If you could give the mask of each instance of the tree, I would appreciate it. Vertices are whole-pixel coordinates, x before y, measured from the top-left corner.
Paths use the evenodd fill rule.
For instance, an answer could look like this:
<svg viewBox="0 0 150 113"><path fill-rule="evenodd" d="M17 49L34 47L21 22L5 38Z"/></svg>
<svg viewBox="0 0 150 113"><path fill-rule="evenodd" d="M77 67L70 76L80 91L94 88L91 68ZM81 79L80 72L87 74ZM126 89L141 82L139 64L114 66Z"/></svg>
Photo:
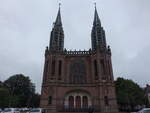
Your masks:
<svg viewBox="0 0 150 113"><path fill-rule="evenodd" d="M121 110L135 110L135 107L139 105L144 105L146 101L144 94L144 92L142 88L140 88L140 86L136 83L131 80L126 79L122 78L118 78L115 82L116 87L117 101L119 105Z"/></svg>
<svg viewBox="0 0 150 113"><path fill-rule="evenodd" d="M4 108L9 106L9 93L8 89L7 89L3 87L1 87L0 90L0 108Z"/></svg>
<svg viewBox="0 0 150 113"><path fill-rule="evenodd" d="M36 108L39 107L40 101L40 95L38 94L34 94L31 99L30 102L30 107Z"/></svg>
<svg viewBox="0 0 150 113"><path fill-rule="evenodd" d="M19 96L15 95L9 95L9 107L18 107L19 103L20 105L20 100Z"/></svg>
<svg viewBox="0 0 150 113"><path fill-rule="evenodd" d="M0 88L4 87L3 86L3 82L1 80L0 82Z"/></svg>
<svg viewBox="0 0 150 113"><path fill-rule="evenodd" d="M23 107L27 106L31 95L33 95L35 92L35 87L34 85L29 78L30 77L27 77L22 74L17 74L15 75L14 75L9 78L5 81L4 80L4 85L9 89L10 97L11 97L10 100L10 106L16 107L20 106L18 107Z"/></svg>

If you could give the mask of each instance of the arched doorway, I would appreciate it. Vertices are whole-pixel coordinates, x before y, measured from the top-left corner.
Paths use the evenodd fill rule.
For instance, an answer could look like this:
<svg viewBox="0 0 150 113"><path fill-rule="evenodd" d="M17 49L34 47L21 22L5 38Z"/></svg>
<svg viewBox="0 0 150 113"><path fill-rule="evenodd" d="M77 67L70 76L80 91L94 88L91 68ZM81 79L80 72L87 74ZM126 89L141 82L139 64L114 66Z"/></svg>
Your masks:
<svg viewBox="0 0 150 113"><path fill-rule="evenodd" d="M74 97L73 96L69 96L69 108L74 108Z"/></svg>
<svg viewBox="0 0 150 113"><path fill-rule="evenodd" d="M77 109L81 108L81 97L80 96L76 96L75 103L76 103L76 107Z"/></svg>
<svg viewBox="0 0 150 113"><path fill-rule="evenodd" d="M81 97L83 98L82 101L82 108L88 108L88 97L86 96Z"/></svg>
<svg viewBox="0 0 150 113"><path fill-rule="evenodd" d="M88 92L80 90L76 90L66 93L64 101L64 105L65 109L72 110L76 110L83 109L81 110L89 108L89 106L92 106L92 98L90 94Z"/></svg>

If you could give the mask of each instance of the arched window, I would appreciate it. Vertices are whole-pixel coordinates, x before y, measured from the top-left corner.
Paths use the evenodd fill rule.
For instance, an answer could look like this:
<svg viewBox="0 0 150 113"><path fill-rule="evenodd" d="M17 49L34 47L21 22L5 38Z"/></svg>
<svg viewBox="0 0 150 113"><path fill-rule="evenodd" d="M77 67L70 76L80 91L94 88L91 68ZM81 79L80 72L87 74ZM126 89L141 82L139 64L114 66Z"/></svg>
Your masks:
<svg viewBox="0 0 150 113"><path fill-rule="evenodd" d="M82 107L84 108L88 108L88 97L87 96L83 96L83 103L82 101L83 105Z"/></svg>
<svg viewBox="0 0 150 113"><path fill-rule="evenodd" d="M59 72L58 70L59 74L59 80L61 80L62 67L62 61L60 59L59 64L59 70L58 68Z"/></svg>
<svg viewBox="0 0 150 113"><path fill-rule="evenodd" d="M69 96L69 108L74 108L74 97L73 96Z"/></svg>
<svg viewBox="0 0 150 113"><path fill-rule="evenodd" d="M70 67L70 75L69 80L70 78L70 83L77 84L81 84L86 83L86 66L84 61L82 60L75 60L71 62Z"/></svg>
<svg viewBox="0 0 150 113"><path fill-rule="evenodd" d="M45 68L44 72L45 70L44 75L45 73L44 77L44 81L48 80L47 79L47 77L48 73L47 75L48 71L48 67L49 61L46 61L45 64L44 70Z"/></svg>
<svg viewBox="0 0 150 113"><path fill-rule="evenodd" d="M101 60L100 61L102 73L104 76L106 73L104 61L103 59Z"/></svg>
<svg viewBox="0 0 150 113"><path fill-rule="evenodd" d="M51 65L52 69L52 75L56 74L55 73L55 60L52 61L52 67Z"/></svg>
<svg viewBox="0 0 150 113"><path fill-rule="evenodd" d="M49 96L48 100L48 104L52 104L52 96Z"/></svg>
<svg viewBox="0 0 150 113"><path fill-rule="evenodd" d="M46 61L45 64L45 71L46 75L48 71L48 63L50 62Z"/></svg>
<svg viewBox="0 0 150 113"><path fill-rule="evenodd" d="M105 96L104 99L105 106L108 106L109 105L109 101L107 96Z"/></svg>
<svg viewBox="0 0 150 113"><path fill-rule="evenodd" d="M97 66L97 62L98 61L94 60L94 68L95 80L99 79L98 78L98 73Z"/></svg>

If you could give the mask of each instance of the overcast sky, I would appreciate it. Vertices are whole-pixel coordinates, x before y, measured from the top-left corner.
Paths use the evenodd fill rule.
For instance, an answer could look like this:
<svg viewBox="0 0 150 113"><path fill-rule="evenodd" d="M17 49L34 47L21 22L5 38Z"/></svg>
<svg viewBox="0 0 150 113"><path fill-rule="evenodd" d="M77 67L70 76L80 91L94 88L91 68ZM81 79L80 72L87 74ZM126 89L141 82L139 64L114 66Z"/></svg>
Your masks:
<svg viewBox="0 0 150 113"><path fill-rule="evenodd" d="M58 0L0 0L0 80L6 80L10 76L15 74L22 73L30 77L36 85L37 92L40 92L41 86L42 77L44 61L44 54L45 48L49 43L49 37L53 22L55 21L58 10ZM97 0L97 8L101 21L102 25L106 32L107 44L111 45L112 53L112 60L113 64L114 76L116 78L120 76L126 78L131 79L135 81L142 86L148 83L150 84L150 0ZM94 9L93 0L62 0L61 12L62 16L63 26L65 34L65 48L70 49L89 49L91 46L91 32L94 15Z"/></svg>

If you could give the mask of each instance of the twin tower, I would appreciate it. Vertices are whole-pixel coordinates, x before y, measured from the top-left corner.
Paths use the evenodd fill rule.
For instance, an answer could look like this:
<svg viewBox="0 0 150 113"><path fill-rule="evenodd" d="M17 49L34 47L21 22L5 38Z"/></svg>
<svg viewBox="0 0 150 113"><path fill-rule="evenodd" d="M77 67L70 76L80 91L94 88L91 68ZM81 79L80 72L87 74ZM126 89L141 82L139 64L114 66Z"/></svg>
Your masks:
<svg viewBox="0 0 150 113"><path fill-rule="evenodd" d="M59 8L58 14L56 20L52 29L50 42L49 49L50 51L61 52L64 50L64 34L61 18L60 6ZM101 25L100 19L98 15L96 7L95 8L95 12L93 26L91 35L92 45L92 51L95 51L99 49L106 48L106 43L105 32L102 26Z"/></svg>
<svg viewBox="0 0 150 113"><path fill-rule="evenodd" d="M111 58L111 51L109 46L107 46L106 41L105 32L101 24L100 18L99 17L95 6L95 10L93 26L91 36L92 48L87 51L67 51L64 47L64 33L62 25L60 8L59 8L57 17L51 32L50 38L50 42L49 47L46 48L45 53L45 62L44 67L42 87L41 100L41 107L46 109L46 112L86 112L90 110L88 109L93 109L97 112L113 112L117 111L117 106L115 88L113 74Z"/></svg>

